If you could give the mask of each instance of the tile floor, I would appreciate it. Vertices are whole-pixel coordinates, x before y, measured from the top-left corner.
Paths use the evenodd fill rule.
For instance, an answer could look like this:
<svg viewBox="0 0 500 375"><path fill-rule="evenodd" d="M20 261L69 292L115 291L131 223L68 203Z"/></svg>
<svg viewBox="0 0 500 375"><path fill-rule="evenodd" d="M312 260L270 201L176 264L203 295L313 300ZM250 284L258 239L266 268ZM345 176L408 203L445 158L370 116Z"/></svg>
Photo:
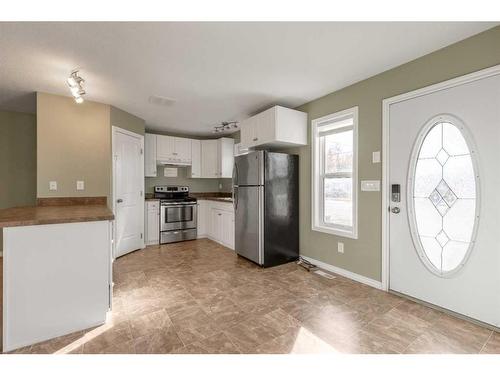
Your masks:
<svg viewBox="0 0 500 375"><path fill-rule="evenodd" d="M13 353L320 353L500 353L500 334L401 298L352 281L339 276L332 280L307 272L293 263L263 270L208 239L181 243L150 247L119 258L114 265L115 288L114 293L114 308L109 321L105 325L20 349Z"/></svg>

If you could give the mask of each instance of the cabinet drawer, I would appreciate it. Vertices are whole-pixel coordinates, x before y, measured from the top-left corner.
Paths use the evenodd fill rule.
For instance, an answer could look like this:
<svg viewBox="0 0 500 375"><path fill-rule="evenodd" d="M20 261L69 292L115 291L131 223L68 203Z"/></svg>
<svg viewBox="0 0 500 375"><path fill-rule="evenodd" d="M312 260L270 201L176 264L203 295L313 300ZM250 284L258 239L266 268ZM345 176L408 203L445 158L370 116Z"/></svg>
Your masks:
<svg viewBox="0 0 500 375"><path fill-rule="evenodd" d="M147 210L159 210L160 204L160 202L158 201L146 201L146 204Z"/></svg>

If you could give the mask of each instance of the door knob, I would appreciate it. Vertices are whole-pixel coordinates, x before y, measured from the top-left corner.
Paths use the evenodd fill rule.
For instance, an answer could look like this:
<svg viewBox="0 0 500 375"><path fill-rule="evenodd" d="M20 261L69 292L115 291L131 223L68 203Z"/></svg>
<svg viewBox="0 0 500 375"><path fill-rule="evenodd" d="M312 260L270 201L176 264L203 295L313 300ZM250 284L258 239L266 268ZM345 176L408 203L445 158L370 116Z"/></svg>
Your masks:
<svg viewBox="0 0 500 375"><path fill-rule="evenodd" d="M117 202L118 203L122 203L123 201L123 199L117 199L116 203Z"/></svg>
<svg viewBox="0 0 500 375"><path fill-rule="evenodd" d="M398 207L393 207L392 209L391 207L391 212L395 214L399 214L400 212L400 208Z"/></svg>

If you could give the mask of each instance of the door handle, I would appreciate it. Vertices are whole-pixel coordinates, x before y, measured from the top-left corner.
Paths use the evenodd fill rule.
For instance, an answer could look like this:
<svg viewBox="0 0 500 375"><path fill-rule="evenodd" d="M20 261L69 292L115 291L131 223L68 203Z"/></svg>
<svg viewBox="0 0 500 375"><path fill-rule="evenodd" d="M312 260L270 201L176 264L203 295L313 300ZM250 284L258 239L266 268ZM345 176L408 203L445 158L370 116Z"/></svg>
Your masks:
<svg viewBox="0 0 500 375"><path fill-rule="evenodd" d="M395 214L399 214L401 210L400 209L399 207L392 207L391 210L391 212Z"/></svg>
<svg viewBox="0 0 500 375"><path fill-rule="evenodd" d="M118 203L122 203L123 201L123 199L117 199L116 202Z"/></svg>

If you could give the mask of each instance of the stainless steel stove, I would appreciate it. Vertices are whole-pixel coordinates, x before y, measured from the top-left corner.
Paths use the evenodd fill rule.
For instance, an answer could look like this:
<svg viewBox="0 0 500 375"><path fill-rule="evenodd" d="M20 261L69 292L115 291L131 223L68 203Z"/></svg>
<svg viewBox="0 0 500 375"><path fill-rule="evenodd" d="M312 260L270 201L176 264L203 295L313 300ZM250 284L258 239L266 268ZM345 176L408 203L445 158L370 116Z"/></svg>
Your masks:
<svg viewBox="0 0 500 375"><path fill-rule="evenodd" d="M163 186L155 186L154 191L154 197L160 200L160 243L162 244L189 240L193 240L197 238L197 199L189 196L189 188L186 186L175 186L165 185Z"/></svg>

